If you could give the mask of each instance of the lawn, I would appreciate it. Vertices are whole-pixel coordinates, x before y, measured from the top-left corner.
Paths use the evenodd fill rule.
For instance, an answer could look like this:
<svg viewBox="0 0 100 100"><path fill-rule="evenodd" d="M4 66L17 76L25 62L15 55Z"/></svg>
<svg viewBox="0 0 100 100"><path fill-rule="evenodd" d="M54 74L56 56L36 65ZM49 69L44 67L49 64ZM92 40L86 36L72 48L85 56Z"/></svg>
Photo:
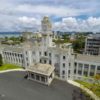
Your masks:
<svg viewBox="0 0 100 100"><path fill-rule="evenodd" d="M0 67L0 71L13 69L21 69L21 67L16 65L10 64L5 64L1 66Z"/></svg>
<svg viewBox="0 0 100 100"><path fill-rule="evenodd" d="M89 89L95 94L99 97L100 97L100 84L95 84L82 81L78 80L75 81L81 84L85 87Z"/></svg>

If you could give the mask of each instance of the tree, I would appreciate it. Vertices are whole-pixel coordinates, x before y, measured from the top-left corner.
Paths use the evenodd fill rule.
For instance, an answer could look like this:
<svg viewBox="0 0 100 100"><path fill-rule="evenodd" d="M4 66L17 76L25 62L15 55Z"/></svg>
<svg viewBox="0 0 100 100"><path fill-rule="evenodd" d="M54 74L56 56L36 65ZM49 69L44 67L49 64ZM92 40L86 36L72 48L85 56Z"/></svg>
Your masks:
<svg viewBox="0 0 100 100"><path fill-rule="evenodd" d="M80 53L82 49L83 50L84 50L85 42L85 38L83 36L79 36L79 38L78 36L76 40L72 42L73 48L75 52Z"/></svg>
<svg viewBox="0 0 100 100"><path fill-rule="evenodd" d="M100 86L99 81L100 83L100 74L96 74L94 77L95 83L99 84Z"/></svg>
<svg viewBox="0 0 100 100"><path fill-rule="evenodd" d="M0 53L0 65L1 67L3 63L2 60L2 55Z"/></svg>

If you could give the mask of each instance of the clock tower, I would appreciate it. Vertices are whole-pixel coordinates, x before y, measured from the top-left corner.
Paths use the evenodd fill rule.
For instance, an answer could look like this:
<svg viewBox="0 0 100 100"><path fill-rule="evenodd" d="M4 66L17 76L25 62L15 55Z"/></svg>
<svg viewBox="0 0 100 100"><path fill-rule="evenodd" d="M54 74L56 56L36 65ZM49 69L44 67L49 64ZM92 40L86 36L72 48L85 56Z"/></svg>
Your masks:
<svg viewBox="0 0 100 100"><path fill-rule="evenodd" d="M52 45L52 25L50 20L48 16L47 18L46 15L41 22L42 32L42 44L46 47L51 47Z"/></svg>

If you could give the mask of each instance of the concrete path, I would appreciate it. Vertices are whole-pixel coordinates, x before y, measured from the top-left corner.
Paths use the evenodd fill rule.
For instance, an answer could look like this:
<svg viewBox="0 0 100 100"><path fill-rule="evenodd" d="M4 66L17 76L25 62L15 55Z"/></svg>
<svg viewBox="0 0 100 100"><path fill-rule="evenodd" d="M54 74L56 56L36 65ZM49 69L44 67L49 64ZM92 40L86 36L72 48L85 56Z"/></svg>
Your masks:
<svg viewBox="0 0 100 100"><path fill-rule="evenodd" d="M80 88L87 92L92 98L96 100L100 100L100 98L96 96L93 92L86 88L82 85L74 81L70 80L66 81L71 84Z"/></svg>
<svg viewBox="0 0 100 100"><path fill-rule="evenodd" d="M11 70L6 70L0 71L0 73L3 73L16 71L26 71L23 69L9 69Z"/></svg>

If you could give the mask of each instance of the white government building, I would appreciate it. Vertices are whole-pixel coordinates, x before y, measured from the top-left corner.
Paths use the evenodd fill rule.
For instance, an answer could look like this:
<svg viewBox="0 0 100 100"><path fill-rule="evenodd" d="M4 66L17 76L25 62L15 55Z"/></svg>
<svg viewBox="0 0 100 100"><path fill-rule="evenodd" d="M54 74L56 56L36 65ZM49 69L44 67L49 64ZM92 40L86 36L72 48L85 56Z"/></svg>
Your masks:
<svg viewBox="0 0 100 100"><path fill-rule="evenodd" d="M1 52L3 59L4 63L8 63L15 64L19 65L25 68L29 73L29 78L34 80L41 81L46 84L50 84L50 83L54 77L59 77L60 79L67 80L72 79L70 80L79 79L84 79L85 75L86 76L90 78L95 75L98 74L100 74L100 56L94 56L78 54L74 54L73 50L72 45L71 43L64 44L58 45L60 44L55 44L52 39L52 25L48 17L44 17L42 21L41 22L42 29L40 33L41 35L39 39L36 39L32 38L32 35L27 33L23 34L24 38L26 38L26 41L23 43L19 45L13 46L5 45L1 45ZM55 76L54 74L55 72Z"/></svg>

